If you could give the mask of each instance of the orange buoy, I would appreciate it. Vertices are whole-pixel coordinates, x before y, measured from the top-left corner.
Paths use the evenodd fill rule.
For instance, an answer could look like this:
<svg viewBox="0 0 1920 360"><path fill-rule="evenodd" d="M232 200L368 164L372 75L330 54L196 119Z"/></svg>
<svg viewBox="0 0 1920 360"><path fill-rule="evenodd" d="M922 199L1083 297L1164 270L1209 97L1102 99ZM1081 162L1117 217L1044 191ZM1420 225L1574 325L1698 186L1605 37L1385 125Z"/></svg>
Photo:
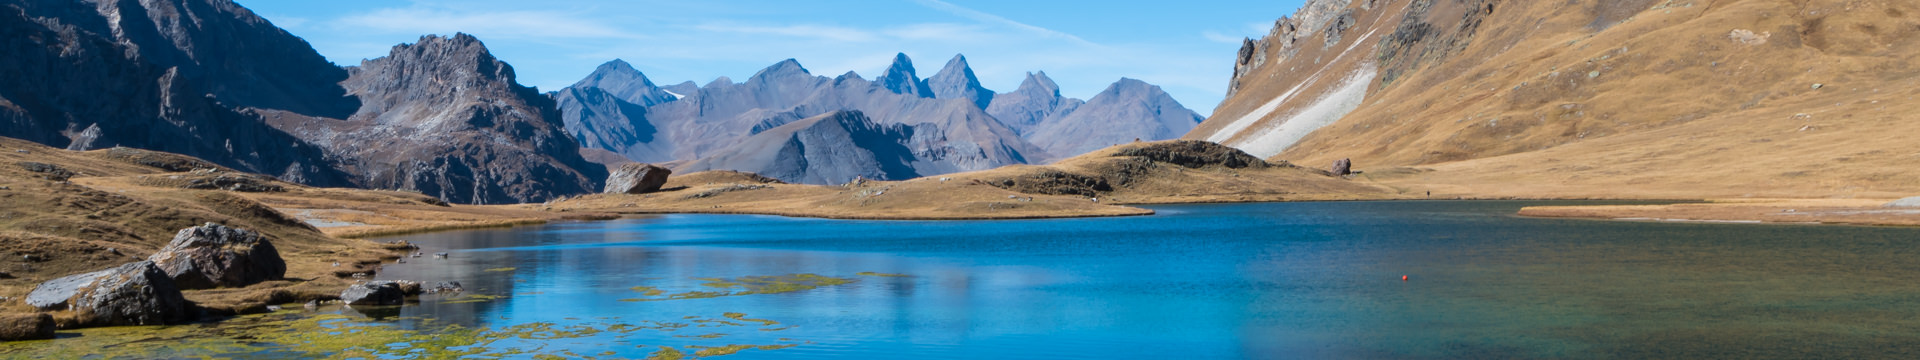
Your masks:
<svg viewBox="0 0 1920 360"><path fill-rule="evenodd" d="M1408 281L1409 277L1407 275L1403 275L1402 278L1403 282Z"/></svg>

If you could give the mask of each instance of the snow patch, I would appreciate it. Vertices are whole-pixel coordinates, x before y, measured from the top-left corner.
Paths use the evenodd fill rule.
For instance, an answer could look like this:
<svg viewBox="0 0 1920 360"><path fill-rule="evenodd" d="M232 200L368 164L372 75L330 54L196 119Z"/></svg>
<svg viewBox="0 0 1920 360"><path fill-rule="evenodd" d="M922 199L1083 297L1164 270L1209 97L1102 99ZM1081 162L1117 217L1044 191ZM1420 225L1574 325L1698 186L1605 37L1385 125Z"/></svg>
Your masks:
<svg viewBox="0 0 1920 360"><path fill-rule="evenodd" d="M1256 156L1264 158L1279 154L1316 130L1332 124L1358 108L1365 99L1368 88L1377 75L1377 71L1373 65L1362 65L1360 69L1346 77L1339 87L1327 93L1310 105L1288 115L1276 125L1260 130L1255 137L1230 145Z"/></svg>
<svg viewBox="0 0 1920 360"><path fill-rule="evenodd" d="M681 94L676 93L672 91L663 89L662 91L670 95L675 99L673 100L679 100L684 98L685 96Z"/></svg>

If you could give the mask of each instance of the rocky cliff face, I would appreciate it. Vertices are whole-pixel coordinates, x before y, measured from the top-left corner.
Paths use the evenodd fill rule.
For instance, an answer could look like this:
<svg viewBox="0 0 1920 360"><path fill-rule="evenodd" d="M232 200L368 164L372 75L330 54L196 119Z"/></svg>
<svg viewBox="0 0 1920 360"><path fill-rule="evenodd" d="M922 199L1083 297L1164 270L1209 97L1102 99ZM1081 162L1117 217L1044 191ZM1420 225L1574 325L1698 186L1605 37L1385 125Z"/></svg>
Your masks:
<svg viewBox="0 0 1920 360"><path fill-rule="evenodd" d="M1883 191L1920 192L1920 184L1893 179L1920 177L1920 168L1911 166L1911 147L1886 135L1920 133L1920 123L1900 120L1911 111L1920 68L1911 60L1920 49L1920 5L1898 1L1776 0L1691 4L1654 1L1314 0L1292 17L1282 18L1268 36L1249 40L1234 61L1232 92L1208 121L1186 137L1222 142L1257 155L1318 164L1348 157L1368 167L1416 166L1440 171L1420 177L1500 188L1549 187L1559 195L1613 196L1638 190L1669 199L1677 194L1763 195L1816 173L1833 193L1773 192L1777 196L1852 195Z"/></svg>
<svg viewBox="0 0 1920 360"><path fill-rule="evenodd" d="M363 102L359 111L346 120L279 118L274 123L304 137L346 160L362 186L416 190L454 202L489 204L544 201L559 196L597 191L606 175L605 167L585 161L578 153L579 144L564 132L554 100L518 84L511 66L494 58L479 40L464 33L449 37L423 36L417 43L397 45L387 57L364 61L342 85Z"/></svg>
<svg viewBox="0 0 1920 360"><path fill-rule="evenodd" d="M237 110L232 106L283 106L313 113L338 112L342 102L340 86L327 82L344 73L313 54L299 52L305 43L273 28L263 20L227 1L204 0L89 2L0 0L0 44L6 55L0 58L0 135L79 150L124 146L166 151L195 156L238 169L278 176L285 180L324 186L346 186L349 180L317 147L266 125L253 111ZM322 100L308 102L292 101L306 96Z"/></svg>

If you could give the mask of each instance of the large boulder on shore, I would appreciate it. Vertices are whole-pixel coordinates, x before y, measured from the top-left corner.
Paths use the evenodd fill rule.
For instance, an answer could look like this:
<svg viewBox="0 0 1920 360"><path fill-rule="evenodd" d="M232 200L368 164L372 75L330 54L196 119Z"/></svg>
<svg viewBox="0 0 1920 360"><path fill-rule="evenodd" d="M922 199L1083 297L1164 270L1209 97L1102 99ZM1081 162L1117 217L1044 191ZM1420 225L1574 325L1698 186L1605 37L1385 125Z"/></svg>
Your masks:
<svg viewBox="0 0 1920 360"><path fill-rule="evenodd" d="M186 300L170 278L150 261L142 261L94 272L58 278L41 284L28 294L26 303L42 311L72 310L77 316L80 324L117 326L126 325L155 325L179 322L189 318Z"/></svg>
<svg viewBox="0 0 1920 360"><path fill-rule="evenodd" d="M407 293L402 282L392 281L372 281L364 283L355 284L347 288L340 296L341 300L348 305L379 306L404 304Z"/></svg>
<svg viewBox="0 0 1920 360"><path fill-rule="evenodd" d="M609 176L603 193L618 194L640 194L658 191L665 185L672 171L668 169L650 164L638 163L630 163L623 165Z"/></svg>
<svg viewBox="0 0 1920 360"><path fill-rule="evenodd" d="M56 327L53 319L50 315L43 313L9 313L0 315L0 341L39 340L54 338Z"/></svg>
<svg viewBox="0 0 1920 360"><path fill-rule="evenodd" d="M1920 197L1909 197L1886 204L1885 207L1890 208L1909 208L1920 209Z"/></svg>
<svg viewBox="0 0 1920 360"><path fill-rule="evenodd" d="M180 230L169 244L148 258L182 289L207 289L219 287L241 287L264 281L282 279L286 271L286 264L274 246L259 233L212 223Z"/></svg>
<svg viewBox="0 0 1920 360"><path fill-rule="evenodd" d="M1335 161L1331 169L1330 173L1335 176L1344 176L1352 174L1352 163L1350 159L1343 159Z"/></svg>

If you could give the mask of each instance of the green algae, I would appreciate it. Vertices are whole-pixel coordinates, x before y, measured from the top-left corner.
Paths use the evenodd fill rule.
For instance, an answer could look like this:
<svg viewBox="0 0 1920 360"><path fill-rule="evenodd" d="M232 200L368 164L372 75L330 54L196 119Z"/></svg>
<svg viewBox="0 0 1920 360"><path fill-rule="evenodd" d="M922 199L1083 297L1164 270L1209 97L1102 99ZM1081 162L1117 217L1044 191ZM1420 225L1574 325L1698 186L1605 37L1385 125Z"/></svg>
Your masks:
<svg viewBox="0 0 1920 360"><path fill-rule="evenodd" d="M745 313L733 312L728 312L723 314L723 317L745 322L753 322L762 324L764 326L772 326L779 325L781 324L777 321L762 319L755 319L747 318Z"/></svg>
<svg viewBox="0 0 1920 360"><path fill-rule="evenodd" d="M863 276L880 277L911 277L911 275L899 274L886 273L870 272L860 272L855 275Z"/></svg>
<svg viewBox="0 0 1920 360"><path fill-rule="evenodd" d="M549 350L543 345L556 340L589 339L623 342L623 335L649 331L668 332L692 326L688 323L648 321L629 324L585 324L565 325L543 322L497 327L470 328L452 324L441 325L429 319L415 319L418 324L407 328L342 314L304 315L293 313L270 313L238 317L218 323L171 326L127 327L86 329L57 340L0 343L0 358L89 358L112 359L175 358L256 358L386 359L401 358L450 359L475 358L592 358L563 349ZM747 349L786 349L800 344L778 344L717 347L689 347L699 349L691 358L728 355ZM672 347L662 346L649 359L685 359L689 356ZM726 320L694 316L689 320L716 323ZM702 340L727 336L719 333L693 336ZM725 319L746 319L746 314L726 313ZM618 353L603 352L596 357L610 357Z"/></svg>
<svg viewBox="0 0 1920 360"><path fill-rule="evenodd" d="M454 304L473 303L486 302L506 298L506 296L475 294L467 294L460 297L440 302L444 304Z"/></svg>
<svg viewBox="0 0 1920 360"><path fill-rule="evenodd" d="M650 286L635 286L629 289L636 292L642 293L643 296L659 296L665 293L664 291Z"/></svg>
<svg viewBox="0 0 1920 360"><path fill-rule="evenodd" d="M857 279L824 276L815 274L792 274L773 276L749 276L734 278L717 278L713 277L691 278L702 282L699 286L707 290L693 290L668 294L664 290L651 286L635 286L629 289L640 293L644 297L623 299L618 300L625 302L638 302L701 299L735 296L790 293L854 283Z"/></svg>

